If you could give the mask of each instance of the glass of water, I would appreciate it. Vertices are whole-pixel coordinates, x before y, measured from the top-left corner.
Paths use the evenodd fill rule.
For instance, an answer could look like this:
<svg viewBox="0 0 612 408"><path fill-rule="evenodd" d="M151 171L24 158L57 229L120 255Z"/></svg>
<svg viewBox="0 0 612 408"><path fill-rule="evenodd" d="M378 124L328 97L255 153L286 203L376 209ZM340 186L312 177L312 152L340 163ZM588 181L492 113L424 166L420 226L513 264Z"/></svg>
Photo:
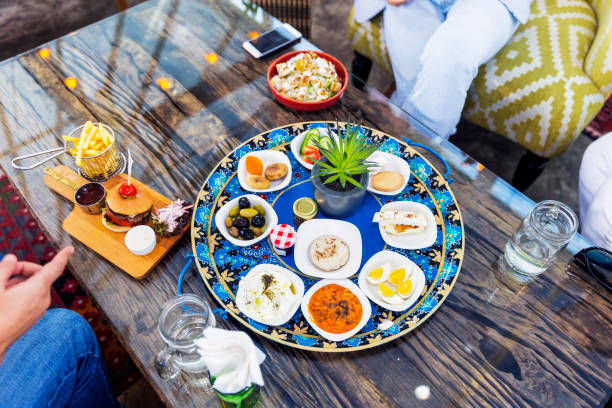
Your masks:
<svg viewBox="0 0 612 408"><path fill-rule="evenodd" d="M195 340L203 338L205 329L215 325L215 318L209 305L201 298L192 294L184 294L173 298L165 303L159 315L158 326L160 335L165 344L163 349L156 357L155 366L161 378L168 379L176 377L181 371L186 374L190 386L202 387L207 389L211 386L209 378L209 374L203 359L197 352Z"/></svg>
<svg viewBox="0 0 612 408"><path fill-rule="evenodd" d="M505 262L517 275L521 280L527 281L534 278L545 271L558 253L563 250L576 233L578 226L578 220L576 214L566 205L558 201L548 200L537 203L505 246L504 255Z"/></svg>

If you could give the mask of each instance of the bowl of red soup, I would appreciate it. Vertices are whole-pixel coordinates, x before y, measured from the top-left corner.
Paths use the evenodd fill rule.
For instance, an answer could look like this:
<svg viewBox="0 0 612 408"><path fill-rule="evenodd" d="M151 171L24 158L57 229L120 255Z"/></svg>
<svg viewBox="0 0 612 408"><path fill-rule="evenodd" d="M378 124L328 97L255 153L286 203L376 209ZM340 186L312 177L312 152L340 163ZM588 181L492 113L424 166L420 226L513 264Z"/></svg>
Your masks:
<svg viewBox="0 0 612 408"><path fill-rule="evenodd" d="M310 326L323 337L331 341L337 342L345 340L353 336L363 328L371 316L371 306L365 294L351 281L347 279L334 280L330 279L323 279L311 287L304 296L301 305L302 312Z"/></svg>
<svg viewBox="0 0 612 408"><path fill-rule="evenodd" d="M275 98L285 106L302 111L313 111L323 109L331 106L337 102L346 90L348 83L348 72L342 63L332 56L326 53L318 51L295 51L285 54L272 62L267 73L267 82Z"/></svg>

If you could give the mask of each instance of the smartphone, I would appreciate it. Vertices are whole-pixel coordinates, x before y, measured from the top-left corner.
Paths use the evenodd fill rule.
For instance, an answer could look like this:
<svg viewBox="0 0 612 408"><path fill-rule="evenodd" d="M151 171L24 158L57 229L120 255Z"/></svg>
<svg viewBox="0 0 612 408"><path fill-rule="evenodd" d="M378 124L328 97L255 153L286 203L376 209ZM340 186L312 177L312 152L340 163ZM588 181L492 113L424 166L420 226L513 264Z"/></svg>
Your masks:
<svg viewBox="0 0 612 408"><path fill-rule="evenodd" d="M302 34L290 25L285 23L285 24L264 33L256 38L244 42L243 47L249 54L258 59L269 55L294 43L301 39Z"/></svg>

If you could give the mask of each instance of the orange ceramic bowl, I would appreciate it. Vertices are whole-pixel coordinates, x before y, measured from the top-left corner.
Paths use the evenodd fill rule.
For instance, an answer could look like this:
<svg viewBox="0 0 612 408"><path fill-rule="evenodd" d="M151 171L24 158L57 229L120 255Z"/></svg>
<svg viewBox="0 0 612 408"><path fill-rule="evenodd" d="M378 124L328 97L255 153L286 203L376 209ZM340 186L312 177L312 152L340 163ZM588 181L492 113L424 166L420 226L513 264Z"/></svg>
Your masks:
<svg viewBox="0 0 612 408"><path fill-rule="evenodd" d="M287 107L302 111L314 111L324 109L333 105L341 98L347 87L348 83L348 72L342 63L332 56L326 53L318 51L294 51L283 55L272 62L267 73L267 79L268 85L274 96L274 98ZM296 55L305 52L313 52L319 56L329 61L333 64L338 75L342 83L342 87L338 93L329 99L322 101L309 102L299 101L282 95L272 86L271 81L272 77L277 74L276 67L278 63L284 62Z"/></svg>

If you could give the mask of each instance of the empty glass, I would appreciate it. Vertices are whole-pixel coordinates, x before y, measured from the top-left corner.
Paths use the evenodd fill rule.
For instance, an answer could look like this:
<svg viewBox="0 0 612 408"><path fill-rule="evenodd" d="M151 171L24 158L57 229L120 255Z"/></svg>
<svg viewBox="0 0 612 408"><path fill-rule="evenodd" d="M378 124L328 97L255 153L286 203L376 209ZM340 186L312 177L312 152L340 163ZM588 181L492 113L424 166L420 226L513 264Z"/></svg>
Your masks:
<svg viewBox="0 0 612 408"><path fill-rule="evenodd" d="M160 335L165 344L164 349L156 356L155 366L160 377L165 379L174 378L182 371L187 374L190 385L210 388L209 374L204 361L197 351L194 341L204 336L204 330L215 325L215 318L209 306L204 300L193 294L184 294L171 299L164 304L160 313L158 325Z"/></svg>
<svg viewBox="0 0 612 408"><path fill-rule="evenodd" d="M505 262L513 271L518 273L525 280L530 280L546 270L555 257L569 242L574 236L578 227L577 215L565 204L552 200L548 200L537 203L505 246L504 257Z"/></svg>

